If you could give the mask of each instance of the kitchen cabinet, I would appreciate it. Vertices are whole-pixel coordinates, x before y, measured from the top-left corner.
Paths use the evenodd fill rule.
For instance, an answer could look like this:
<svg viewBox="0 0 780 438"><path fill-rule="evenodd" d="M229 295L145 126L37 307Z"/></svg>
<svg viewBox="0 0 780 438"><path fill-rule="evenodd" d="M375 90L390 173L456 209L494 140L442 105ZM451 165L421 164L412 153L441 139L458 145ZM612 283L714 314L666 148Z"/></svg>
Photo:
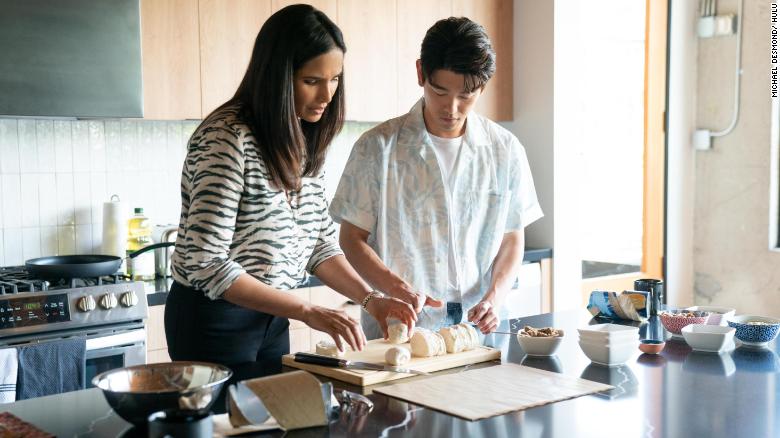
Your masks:
<svg viewBox="0 0 780 438"><path fill-rule="evenodd" d="M170 120L199 119L201 115L200 67L198 13L198 0L141 0L141 29L144 117L148 119Z"/></svg>
<svg viewBox="0 0 780 438"><path fill-rule="evenodd" d="M147 332L147 363L170 362L171 360L168 354L168 350L167 341L165 336L164 317L165 305L148 306L148 318L146 326Z"/></svg>
<svg viewBox="0 0 780 438"><path fill-rule="evenodd" d="M344 68L345 73L344 84L346 86L347 120L381 121L398 116L397 110L398 106L398 67L394 56L397 52L396 0L338 0L338 24L343 33L347 49Z"/></svg>
<svg viewBox="0 0 780 438"><path fill-rule="evenodd" d="M202 114L204 118L213 110L233 96L246 71L258 31L271 14L271 2L267 0L263 1L249 0L199 0L200 39L200 61L202 104Z"/></svg>
<svg viewBox="0 0 780 438"><path fill-rule="evenodd" d="M427 29L438 20L450 16L468 16L486 27L497 54L497 71L478 103L477 111L494 120L511 120L513 116L512 91L512 36L513 0L427 0L423 2L410 0L314 0L308 2L324 12L342 28L347 46L344 69L347 104L347 119L353 121L382 121L406 113L423 93L416 80L415 60L419 57L420 45ZM273 12L296 2L291 0L142 0L142 29L145 119L196 119L204 117L234 94L247 68L257 33L265 21Z"/></svg>
<svg viewBox="0 0 780 438"><path fill-rule="evenodd" d="M323 12L334 22L338 22L338 11L337 0L315 0L307 1L285 0L272 0L272 13L273 13L287 6L295 4L309 4Z"/></svg>
<svg viewBox="0 0 780 438"><path fill-rule="evenodd" d="M438 20L452 16L452 0L428 0L422 2L418 0L397 0L397 34L398 54L397 58L398 78L398 100L397 115L406 113L422 97L422 89L417 82L416 61L420 56L421 43L428 29Z"/></svg>
<svg viewBox="0 0 780 438"><path fill-rule="evenodd" d="M477 112L493 120L500 121L513 120L513 0L452 0L453 16L465 16L484 26L490 38L496 54L496 72L488 84L476 107Z"/></svg>

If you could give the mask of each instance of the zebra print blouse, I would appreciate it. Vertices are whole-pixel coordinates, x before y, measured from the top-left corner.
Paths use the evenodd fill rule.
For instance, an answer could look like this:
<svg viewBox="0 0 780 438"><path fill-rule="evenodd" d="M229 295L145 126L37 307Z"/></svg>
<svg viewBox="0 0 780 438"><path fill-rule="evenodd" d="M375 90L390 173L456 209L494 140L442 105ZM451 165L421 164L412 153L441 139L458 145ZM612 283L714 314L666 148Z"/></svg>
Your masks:
<svg viewBox="0 0 780 438"><path fill-rule="evenodd" d="M172 260L172 275L177 282L204 292L210 299L217 299L244 271L272 287L282 290L292 289L307 279L307 271L312 273L321 262L341 253L335 237L335 228L329 214L322 176L303 179L301 190L292 194L289 202L286 193L272 186L264 163L255 147L255 139L249 127L240 119L238 105L225 108L213 114L190 137L181 180L182 208L177 240Z"/></svg>

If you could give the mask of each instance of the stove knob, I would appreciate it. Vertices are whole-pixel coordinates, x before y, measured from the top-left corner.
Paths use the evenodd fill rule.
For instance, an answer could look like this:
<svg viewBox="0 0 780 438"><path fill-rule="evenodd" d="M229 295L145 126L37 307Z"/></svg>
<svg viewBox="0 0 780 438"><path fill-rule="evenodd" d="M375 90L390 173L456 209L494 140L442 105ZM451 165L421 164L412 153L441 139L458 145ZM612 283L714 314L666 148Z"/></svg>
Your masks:
<svg viewBox="0 0 780 438"><path fill-rule="evenodd" d="M96 305L94 298L90 295L87 295L80 298L77 302L77 307L83 312L89 312L95 309Z"/></svg>
<svg viewBox="0 0 780 438"><path fill-rule="evenodd" d="M105 293L100 299L100 304L103 309L109 310L117 306L118 302L116 296L112 293Z"/></svg>
<svg viewBox="0 0 780 438"><path fill-rule="evenodd" d="M134 291L125 291L121 296L120 301L121 299L121 304L126 307L131 307L137 304L138 302L138 298Z"/></svg>

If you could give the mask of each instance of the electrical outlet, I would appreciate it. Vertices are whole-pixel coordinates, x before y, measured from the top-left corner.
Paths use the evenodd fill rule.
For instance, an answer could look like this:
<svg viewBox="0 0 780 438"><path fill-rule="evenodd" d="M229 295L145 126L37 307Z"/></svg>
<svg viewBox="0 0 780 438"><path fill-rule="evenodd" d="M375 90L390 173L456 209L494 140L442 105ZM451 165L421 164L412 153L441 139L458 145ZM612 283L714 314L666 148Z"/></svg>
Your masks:
<svg viewBox="0 0 780 438"><path fill-rule="evenodd" d="M736 33L736 16L732 14L730 15L721 15L715 17L714 30L714 36L723 36L732 35Z"/></svg>
<svg viewBox="0 0 780 438"><path fill-rule="evenodd" d="M711 131L704 129L695 130L693 137L693 145L696 150L709 150L712 148Z"/></svg>
<svg viewBox="0 0 780 438"><path fill-rule="evenodd" d="M718 36L726 36L736 34L736 16L732 14L727 15L709 16L700 17L697 26L697 33L700 38L708 38Z"/></svg>

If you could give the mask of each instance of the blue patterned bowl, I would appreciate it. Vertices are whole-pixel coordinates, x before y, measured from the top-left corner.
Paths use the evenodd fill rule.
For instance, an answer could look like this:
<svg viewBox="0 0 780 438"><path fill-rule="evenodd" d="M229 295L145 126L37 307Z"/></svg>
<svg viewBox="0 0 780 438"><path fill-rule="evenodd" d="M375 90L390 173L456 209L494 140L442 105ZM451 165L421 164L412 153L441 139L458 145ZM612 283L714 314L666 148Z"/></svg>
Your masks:
<svg viewBox="0 0 780 438"><path fill-rule="evenodd" d="M774 318L751 315L738 315L727 319L728 326L736 329L735 337L744 344L755 346L764 346L775 338L780 330L780 320Z"/></svg>

